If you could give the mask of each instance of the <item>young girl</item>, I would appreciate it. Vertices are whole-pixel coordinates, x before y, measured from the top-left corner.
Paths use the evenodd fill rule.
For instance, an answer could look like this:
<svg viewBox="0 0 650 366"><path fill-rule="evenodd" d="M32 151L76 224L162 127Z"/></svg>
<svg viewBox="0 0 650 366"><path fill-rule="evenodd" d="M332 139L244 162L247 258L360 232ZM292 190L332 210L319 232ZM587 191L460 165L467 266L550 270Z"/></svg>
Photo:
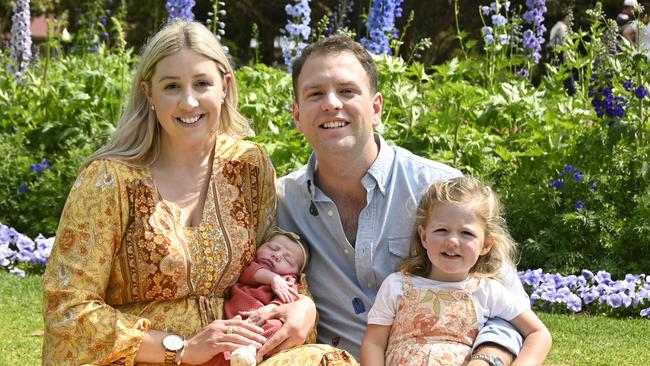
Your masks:
<svg viewBox="0 0 650 366"><path fill-rule="evenodd" d="M486 365L485 361L471 361L472 344L480 329L488 318L499 317L510 321L525 338L523 348L512 365L541 365L550 349L552 341L549 331L531 310L528 301L507 291L495 278L503 265L511 265L515 244L507 231L498 200L492 190L471 177L461 177L432 184L422 198L417 211L416 228L411 245L411 256L401 263L399 272L389 275L382 284L368 316L368 328L361 347L361 365L466 365Z"/></svg>

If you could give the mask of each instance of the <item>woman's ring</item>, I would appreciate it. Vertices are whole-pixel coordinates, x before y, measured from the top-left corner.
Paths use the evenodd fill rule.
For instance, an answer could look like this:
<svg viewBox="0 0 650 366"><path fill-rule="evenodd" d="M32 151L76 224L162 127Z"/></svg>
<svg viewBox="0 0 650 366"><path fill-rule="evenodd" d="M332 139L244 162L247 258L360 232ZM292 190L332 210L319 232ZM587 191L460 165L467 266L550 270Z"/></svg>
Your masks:
<svg viewBox="0 0 650 366"><path fill-rule="evenodd" d="M226 329L226 332L224 333L229 334L233 334L234 332L233 328L232 326L228 326Z"/></svg>

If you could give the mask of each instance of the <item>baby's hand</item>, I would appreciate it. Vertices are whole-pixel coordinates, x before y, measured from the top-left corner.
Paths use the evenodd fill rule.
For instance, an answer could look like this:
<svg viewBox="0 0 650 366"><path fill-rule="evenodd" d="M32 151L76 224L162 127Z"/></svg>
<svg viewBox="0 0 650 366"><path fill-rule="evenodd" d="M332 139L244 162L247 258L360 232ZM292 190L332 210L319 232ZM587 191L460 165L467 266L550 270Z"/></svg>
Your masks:
<svg viewBox="0 0 650 366"><path fill-rule="evenodd" d="M283 278L279 275L276 275L271 281L271 287L273 291L278 297L282 303L288 303L294 301L298 298L298 292Z"/></svg>

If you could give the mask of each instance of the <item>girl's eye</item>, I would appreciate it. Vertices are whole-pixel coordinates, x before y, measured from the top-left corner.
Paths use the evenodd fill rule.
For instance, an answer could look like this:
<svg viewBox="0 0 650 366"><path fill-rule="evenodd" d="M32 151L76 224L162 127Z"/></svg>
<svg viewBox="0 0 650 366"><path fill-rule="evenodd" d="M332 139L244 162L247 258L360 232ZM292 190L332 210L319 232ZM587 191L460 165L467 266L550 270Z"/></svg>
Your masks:
<svg viewBox="0 0 650 366"><path fill-rule="evenodd" d="M434 232L439 232L443 233L448 231L447 230L443 228L437 228L439 229L435 229Z"/></svg>
<svg viewBox="0 0 650 366"><path fill-rule="evenodd" d="M201 87L206 87L211 86L211 83L205 80L201 80L196 83L196 86Z"/></svg>
<svg viewBox="0 0 650 366"><path fill-rule="evenodd" d="M469 231L463 231L462 233L465 235L472 236L470 237L475 237L474 233L473 233Z"/></svg>
<svg viewBox="0 0 650 366"><path fill-rule="evenodd" d="M170 90L175 89L179 86L175 83L172 83L165 85L164 89L166 90Z"/></svg>

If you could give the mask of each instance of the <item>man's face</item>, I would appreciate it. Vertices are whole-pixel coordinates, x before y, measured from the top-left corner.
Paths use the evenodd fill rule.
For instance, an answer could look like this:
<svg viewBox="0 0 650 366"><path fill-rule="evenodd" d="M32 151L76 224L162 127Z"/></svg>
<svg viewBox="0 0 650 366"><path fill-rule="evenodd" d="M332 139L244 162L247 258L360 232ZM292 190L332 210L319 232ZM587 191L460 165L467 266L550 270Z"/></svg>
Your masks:
<svg viewBox="0 0 650 366"><path fill-rule="evenodd" d="M370 143L374 144L373 128L379 125L382 106L382 97L380 93L371 91L367 73L354 55L347 52L332 54L317 53L310 56L304 64L298 79L296 101L293 106L293 116L298 130L304 135L320 159L330 153L353 152L360 154L367 152Z"/></svg>

